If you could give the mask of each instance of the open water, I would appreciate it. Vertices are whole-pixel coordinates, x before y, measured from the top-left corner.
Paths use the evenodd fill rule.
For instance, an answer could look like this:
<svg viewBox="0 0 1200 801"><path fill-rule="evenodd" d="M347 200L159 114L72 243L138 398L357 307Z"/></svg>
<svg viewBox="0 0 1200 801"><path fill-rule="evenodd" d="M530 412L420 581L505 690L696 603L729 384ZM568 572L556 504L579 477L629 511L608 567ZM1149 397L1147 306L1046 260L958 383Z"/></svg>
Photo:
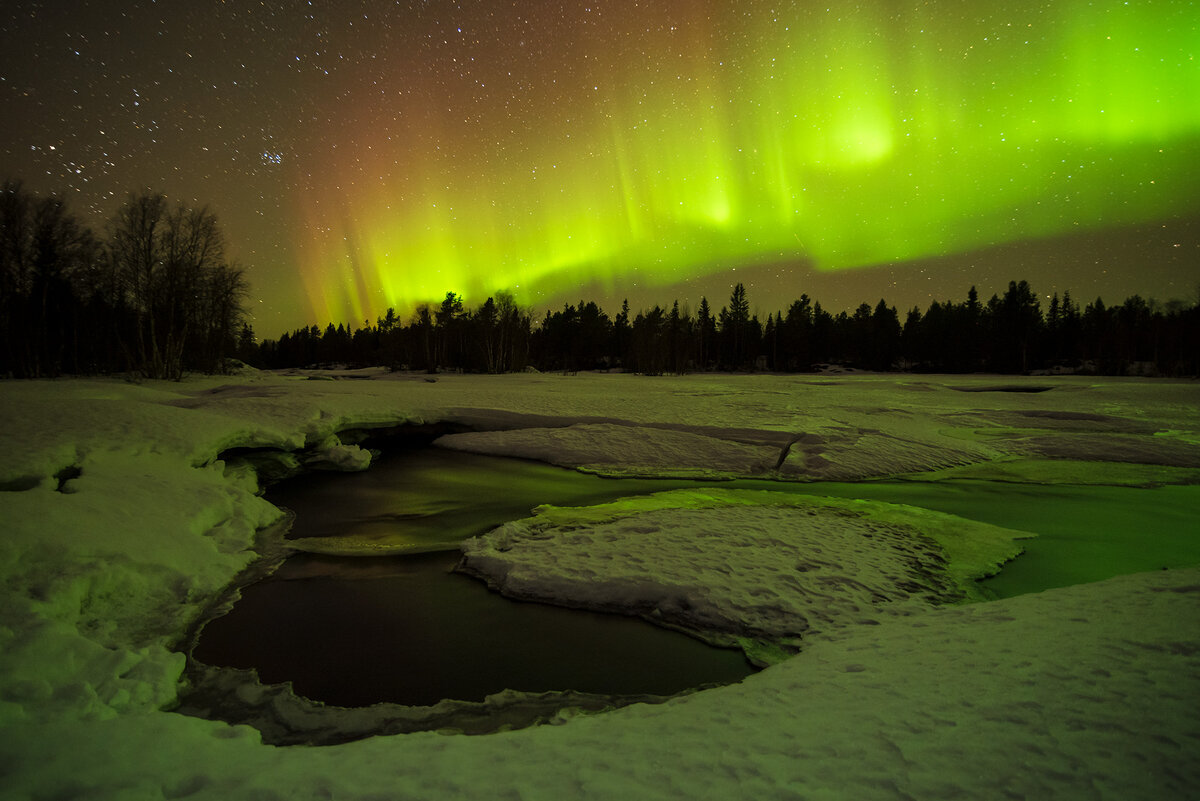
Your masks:
<svg viewBox="0 0 1200 801"><path fill-rule="evenodd" d="M418 552L403 556L371 557L293 556L271 577L246 589L232 612L207 624L193 655L210 664L256 668L265 682L292 681L300 695L340 706L363 706L383 700L421 706L446 698L477 700L506 688L534 691L573 690L611 694L672 694L701 684L735 682L752 671L739 652L716 648L636 619L506 600L472 579L449 572L457 560L457 542L524 515L539 504L584 505L660 490L697 486L697 481L600 478L532 462L424 448L385 455L364 473L313 473L282 482L266 498L297 513L292 537L345 537ZM1200 487L1129 488L1031 485L981 481L916 482L903 480L806 484L738 480L718 486L861 498L920 506L1040 535L1022 543L1027 551L983 585L998 598L1130 573L1200 562Z"/></svg>

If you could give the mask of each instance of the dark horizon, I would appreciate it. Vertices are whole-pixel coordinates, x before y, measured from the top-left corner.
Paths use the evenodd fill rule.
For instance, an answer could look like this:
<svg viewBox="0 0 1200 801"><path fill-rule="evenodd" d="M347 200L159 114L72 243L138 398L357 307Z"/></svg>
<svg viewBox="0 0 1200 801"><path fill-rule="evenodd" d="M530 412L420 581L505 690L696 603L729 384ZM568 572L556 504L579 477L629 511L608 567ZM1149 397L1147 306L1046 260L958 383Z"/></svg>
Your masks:
<svg viewBox="0 0 1200 801"><path fill-rule="evenodd" d="M470 309L452 292L438 306L425 306L409 322L392 315L358 329L347 325L308 326L256 344L246 327L236 355L254 366L272 368L342 365L497 373L521 371L531 366L543 371L613 370L651 374L721 371L810 372L828 363L876 371L964 373L983 371L1015 374L1041 370L1118 375L1195 375L1200 373L1200 302L1152 303L1135 294L1110 307L1101 298L1080 302L1068 291L1053 294L1045 310L1028 281L1010 281L1004 293L985 298L972 286L961 301L932 302L926 309L899 310L884 299L833 314L805 293L788 304L786 313L770 313L764 321L751 312L750 296L740 282L720 308L704 299L694 311L674 303L636 312L625 304L613 317L593 301L582 300L536 318L505 295Z"/></svg>

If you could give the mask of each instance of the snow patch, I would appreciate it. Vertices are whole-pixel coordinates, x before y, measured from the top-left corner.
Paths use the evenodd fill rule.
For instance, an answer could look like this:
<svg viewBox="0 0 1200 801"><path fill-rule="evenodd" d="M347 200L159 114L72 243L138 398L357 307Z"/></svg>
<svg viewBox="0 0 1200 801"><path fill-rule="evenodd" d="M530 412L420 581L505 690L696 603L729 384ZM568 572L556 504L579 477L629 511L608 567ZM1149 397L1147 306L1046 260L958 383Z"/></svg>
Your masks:
<svg viewBox="0 0 1200 801"><path fill-rule="evenodd" d="M779 473L784 476L814 480L845 481L881 475L896 475L940 469L984 461L994 455L983 448L944 436L928 437L924 440L870 430L842 430L828 432L817 441L800 440L791 447L786 458L779 466Z"/></svg>
<svg viewBox="0 0 1200 801"><path fill-rule="evenodd" d="M1109 433L1079 433L1069 437L1039 435L1022 438L1011 446L1014 452L1051 459L1065 459L1079 461L1123 462L1184 468L1200 468L1200 445L1170 438Z"/></svg>
<svg viewBox="0 0 1200 801"><path fill-rule="evenodd" d="M437 447L483 454L535 459L560 466L576 468L607 475L696 477L736 475L760 475L771 471L779 458L779 449L728 440L679 430L670 430L657 427L595 423L553 428L533 428L505 431L473 432L443 436L434 442Z"/></svg>
<svg viewBox="0 0 1200 801"><path fill-rule="evenodd" d="M878 623L882 616L911 615L940 604L981 597L973 580L995 572L999 564L1021 552L1014 541L1031 535L908 506L756 491L714 489L709 491L679 490L582 508L538 507L533 517L508 523L484 535L463 542L461 570L480 577L502 593L516 598L640 615L648 620L693 633L719 645L764 644L795 652L805 637L851 624Z"/></svg>

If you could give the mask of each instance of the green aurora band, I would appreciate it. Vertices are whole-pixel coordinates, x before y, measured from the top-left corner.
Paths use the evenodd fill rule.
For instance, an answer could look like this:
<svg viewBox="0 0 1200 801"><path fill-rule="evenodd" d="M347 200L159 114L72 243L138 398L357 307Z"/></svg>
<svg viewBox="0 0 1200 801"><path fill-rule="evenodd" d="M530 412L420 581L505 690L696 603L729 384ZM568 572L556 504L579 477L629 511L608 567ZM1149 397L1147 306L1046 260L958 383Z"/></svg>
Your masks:
<svg viewBox="0 0 1200 801"><path fill-rule="evenodd" d="M803 6L774 14L755 4L687 4L634 12L563 42L560 53L522 60L502 28L481 44L499 66L486 78L427 87L439 102L411 103L395 115L364 104L347 111L353 130L300 201L307 238L301 247L306 287L317 320L361 320L458 292L474 303L498 290L511 290L523 303L576 291L580 287L664 286L744 265L786 261L832 270L894 263L1011 242L1175 217L1198 209L1200 149L1200 8L1189 2L1006 3L1004 12L973 2L876 2L849 9ZM515 108L510 85L517 70L534 76Z"/></svg>

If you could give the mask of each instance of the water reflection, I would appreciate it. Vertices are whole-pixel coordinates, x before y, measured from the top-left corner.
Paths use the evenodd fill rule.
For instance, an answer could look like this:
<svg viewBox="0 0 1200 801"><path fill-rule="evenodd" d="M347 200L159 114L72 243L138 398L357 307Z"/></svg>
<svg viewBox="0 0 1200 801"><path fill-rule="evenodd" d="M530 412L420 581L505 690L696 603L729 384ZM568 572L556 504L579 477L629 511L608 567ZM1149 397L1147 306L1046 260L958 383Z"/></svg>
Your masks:
<svg viewBox="0 0 1200 801"><path fill-rule="evenodd" d="M356 473L309 473L274 486L266 496L272 503L295 510L298 520L291 537L320 538L335 537L354 542L415 550L456 548L459 542L508 521L525 517L539 504L586 505L628 496L697 485L694 481L601 478L530 461L455 452L433 447L382 455L367 471Z"/></svg>
<svg viewBox="0 0 1200 801"><path fill-rule="evenodd" d="M458 559L457 551L388 558L340 558L306 555L293 556L274 577L246 588L232 612L207 624L193 655L207 664L256 669L264 683L292 682L299 695L338 706L365 706L384 701L413 705L431 705L445 698L475 701L505 689L530 691L573 690L611 695L671 695L699 685L737 682L753 670L739 651L713 648L685 635L661 629L638 619L507 600L489 591L481 582L449 572Z"/></svg>

